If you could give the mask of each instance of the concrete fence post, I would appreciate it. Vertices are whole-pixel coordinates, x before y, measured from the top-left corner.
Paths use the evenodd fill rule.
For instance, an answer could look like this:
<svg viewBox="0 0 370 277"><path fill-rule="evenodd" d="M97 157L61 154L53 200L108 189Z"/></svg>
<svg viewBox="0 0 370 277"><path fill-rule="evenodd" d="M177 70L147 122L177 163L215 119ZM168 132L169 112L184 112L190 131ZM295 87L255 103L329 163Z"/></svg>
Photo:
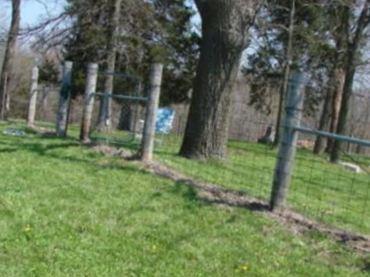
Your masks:
<svg viewBox="0 0 370 277"><path fill-rule="evenodd" d="M291 180L296 151L296 146L298 138L298 132L293 128L300 125L302 114L304 98L304 91L302 88L302 84L303 74L299 72L295 72L290 77L285 106L285 111L282 129L282 135L279 147L277 161L274 174L270 203L270 208L273 210L280 208L284 206Z"/></svg>
<svg viewBox="0 0 370 277"><path fill-rule="evenodd" d="M162 80L163 68L162 64L157 63L152 65L151 69L150 78L150 86L148 98L146 115L143 133L142 143L141 150L141 161L148 162L152 161L153 156L155 133L155 129L157 112L159 104L160 93Z"/></svg>
<svg viewBox="0 0 370 277"><path fill-rule="evenodd" d="M30 127L34 127L34 123L35 119L37 102L38 86L39 69L36 65L32 70L31 83L29 94L29 105L28 109L27 126Z"/></svg>
<svg viewBox="0 0 370 277"><path fill-rule="evenodd" d="M68 121L68 116L70 105L71 91L72 71L73 63L67 60L64 64L63 70L62 83L60 91L60 96L58 110L57 114L56 131L57 136L64 137L67 135Z"/></svg>
<svg viewBox="0 0 370 277"><path fill-rule="evenodd" d="M84 99L84 103L82 119L80 135L80 140L84 143L90 143L90 136L92 117L95 96L98 76L98 64L91 63L88 64L86 81Z"/></svg>

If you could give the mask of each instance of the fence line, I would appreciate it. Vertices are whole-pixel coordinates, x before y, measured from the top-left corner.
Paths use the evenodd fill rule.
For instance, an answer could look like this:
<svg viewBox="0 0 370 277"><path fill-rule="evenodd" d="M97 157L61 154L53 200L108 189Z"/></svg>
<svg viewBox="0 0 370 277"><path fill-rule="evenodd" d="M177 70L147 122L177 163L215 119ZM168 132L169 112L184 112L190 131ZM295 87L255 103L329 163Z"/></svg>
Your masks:
<svg viewBox="0 0 370 277"><path fill-rule="evenodd" d="M272 209L279 208L283 206L286 199L286 195L288 191L290 183L296 151L296 147L298 138L298 134L294 127L300 125L303 107L304 95L301 85L302 83L303 73L294 73L291 78L289 83L285 108L284 120L282 126L281 140L279 148L276 167L273 182L270 204Z"/></svg>
<svg viewBox="0 0 370 277"><path fill-rule="evenodd" d="M29 127L33 127L34 125L35 118L37 105L38 82L39 72L39 70L37 66L36 66L32 68L31 83L29 95L29 102L28 111L27 124Z"/></svg>
<svg viewBox="0 0 370 277"><path fill-rule="evenodd" d="M160 92L162 80L163 66L162 64L154 64L151 69L150 80L150 85L149 100L147 106L147 110L144 128L143 135L141 151L141 160L145 162L150 162L153 157L154 144L155 132L155 128L157 111L159 104Z"/></svg>
<svg viewBox="0 0 370 277"><path fill-rule="evenodd" d="M94 98L95 100L94 94L96 90L98 75L98 64L90 63L88 66L87 73L85 90L84 101L83 113L81 126L80 139L85 143L90 143L90 134L92 119L92 115L94 104Z"/></svg>

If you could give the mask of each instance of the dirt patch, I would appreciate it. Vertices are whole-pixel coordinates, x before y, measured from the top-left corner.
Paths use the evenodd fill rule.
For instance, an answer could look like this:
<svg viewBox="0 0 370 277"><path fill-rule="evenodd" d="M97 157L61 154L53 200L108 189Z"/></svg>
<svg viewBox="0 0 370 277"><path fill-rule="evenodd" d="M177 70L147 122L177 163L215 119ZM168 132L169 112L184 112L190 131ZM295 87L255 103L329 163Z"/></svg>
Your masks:
<svg viewBox="0 0 370 277"><path fill-rule="evenodd" d="M239 207L243 207L256 212L261 212L283 224L289 228L289 230L295 233L303 233L314 230L326 235L337 241L346 245L362 253L370 253L370 237L350 232L332 227L307 218L301 214L287 209L276 211L270 211L268 203L262 200L248 196L244 192L226 189L215 185L198 181L190 178L168 167L158 163L152 163L144 165L146 170L157 175L170 179L174 181L197 189L199 199L213 204L224 205Z"/></svg>

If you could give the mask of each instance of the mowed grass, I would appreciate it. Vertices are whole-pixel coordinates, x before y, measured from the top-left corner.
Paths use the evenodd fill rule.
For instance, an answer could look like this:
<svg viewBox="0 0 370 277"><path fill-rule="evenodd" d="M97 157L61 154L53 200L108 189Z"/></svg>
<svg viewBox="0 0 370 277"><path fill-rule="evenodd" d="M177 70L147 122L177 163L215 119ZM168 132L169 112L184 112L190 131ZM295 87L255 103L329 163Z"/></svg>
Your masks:
<svg viewBox="0 0 370 277"><path fill-rule="evenodd" d="M313 155L311 151L298 149L291 185L288 195L287 205L311 218L327 223L335 227L344 228L348 230L370 235L370 173L365 173L357 174L344 169L342 166L329 163L327 155L319 156ZM177 155L180 142L177 137L166 137L157 150L157 158L169 166L197 179L216 184L228 188L243 191L252 196L269 201L277 154L277 150L270 146L253 143L234 141L229 142L228 160L222 161L197 161L185 159ZM342 156L345 160L359 164L370 172L370 157L352 156Z"/></svg>
<svg viewBox="0 0 370 277"><path fill-rule="evenodd" d="M9 126L0 123L0 276L369 276L370 256L360 255L322 235L315 233L293 234L280 224L259 213L254 213L242 208L234 208L211 205L198 200L195 191L187 187L144 172L137 165L115 158L103 156L83 147L73 138L66 139L44 138L29 134L23 137L5 136L1 131Z"/></svg>

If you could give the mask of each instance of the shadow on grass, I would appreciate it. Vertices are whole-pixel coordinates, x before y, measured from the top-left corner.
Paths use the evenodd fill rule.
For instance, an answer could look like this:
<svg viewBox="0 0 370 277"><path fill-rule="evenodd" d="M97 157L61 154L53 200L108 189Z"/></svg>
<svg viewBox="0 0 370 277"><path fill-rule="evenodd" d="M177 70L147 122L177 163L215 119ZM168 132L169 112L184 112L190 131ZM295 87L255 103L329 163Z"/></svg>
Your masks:
<svg viewBox="0 0 370 277"><path fill-rule="evenodd" d="M1 149L0 147L0 153L10 153L15 152L19 149L13 148L3 148Z"/></svg>
<svg viewBox="0 0 370 277"><path fill-rule="evenodd" d="M106 164L98 164L95 158L102 155L94 152L93 155L84 155L91 158L80 158L74 155L63 155L60 153L53 153L54 150L70 148L77 147L82 147L76 140L72 139L73 140L66 139L65 141L61 141L60 138L54 138L56 142L44 144L35 142L28 142L23 138L20 144L19 140L15 141L10 139L9 140L2 138L0 141L0 146L6 146L6 148L0 148L0 153L15 153L19 151L27 151L40 156L68 162L90 165L100 169L119 170L129 170L135 172L141 171L145 174L149 174L144 171L139 169L135 169L129 166L125 166L113 160Z"/></svg>
<svg viewBox="0 0 370 277"><path fill-rule="evenodd" d="M192 181L188 180L181 180L176 182L172 193L181 194L183 198L190 202L197 202L209 205L217 204L226 206L243 208L247 209L251 211L269 211L269 205L265 202L261 200L243 199L244 196L247 197L245 193L241 191L229 190L224 188L204 186L197 184Z"/></svg>

